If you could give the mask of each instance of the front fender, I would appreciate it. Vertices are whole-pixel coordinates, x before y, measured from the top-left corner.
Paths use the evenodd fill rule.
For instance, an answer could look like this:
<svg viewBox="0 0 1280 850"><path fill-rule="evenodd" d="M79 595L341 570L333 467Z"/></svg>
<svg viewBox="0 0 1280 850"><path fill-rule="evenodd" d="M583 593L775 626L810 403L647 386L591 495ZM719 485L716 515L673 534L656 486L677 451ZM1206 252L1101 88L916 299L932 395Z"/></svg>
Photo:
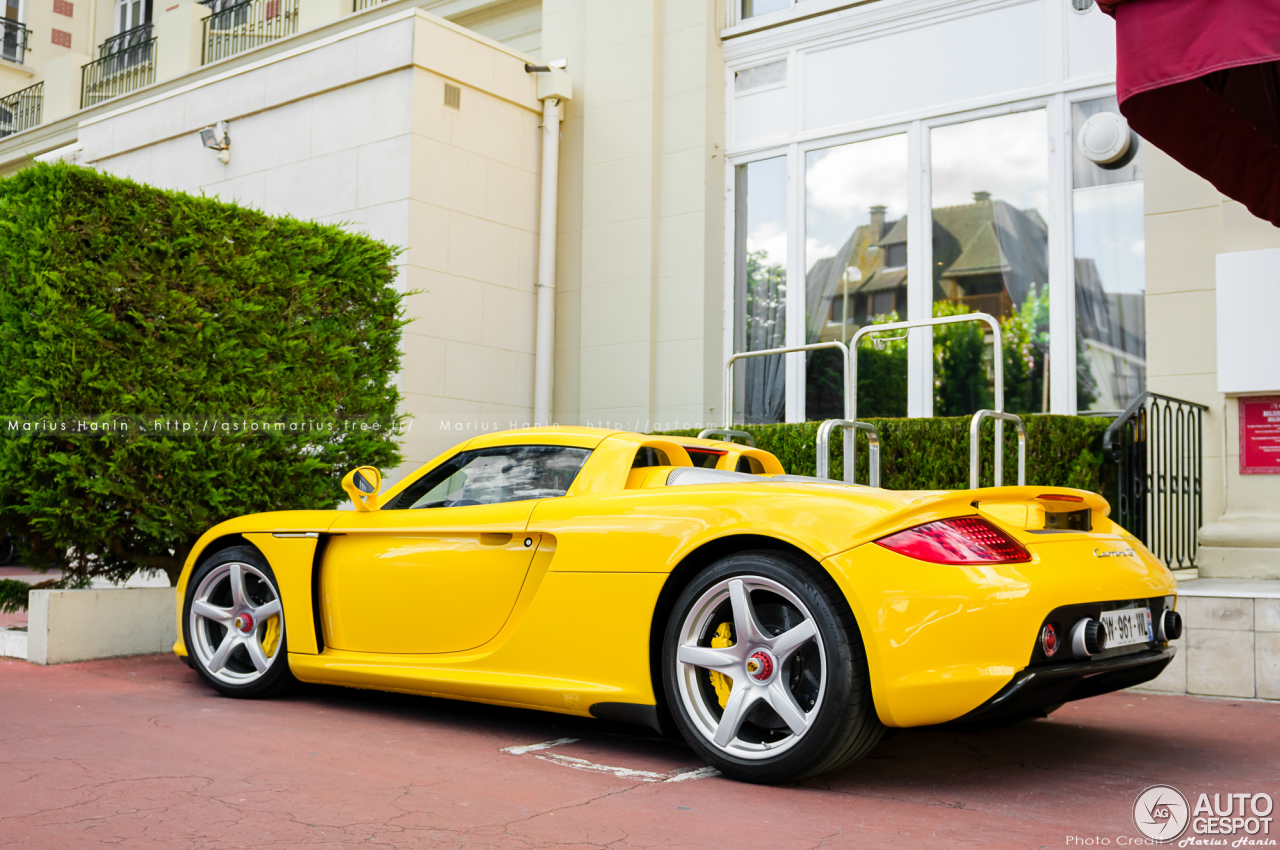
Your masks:
<svg viewBox="0 0 1280 850"><path fill-rule="evenodd" d="M173 650L180 657L187 657L183 631L182 617L188 581L193 570L211 544L220 539L233 536L243 537L248 542L254 542L248 535L282 532L304 533L309 532L326 532L339 517L340 511L280 511L246 515L225 521L210 529L201 536L187 557L175 588L176 604L177 638ZM265 554L275 570L275 563L269 554ZM308 583L308 600L310 592Z"/></svg>

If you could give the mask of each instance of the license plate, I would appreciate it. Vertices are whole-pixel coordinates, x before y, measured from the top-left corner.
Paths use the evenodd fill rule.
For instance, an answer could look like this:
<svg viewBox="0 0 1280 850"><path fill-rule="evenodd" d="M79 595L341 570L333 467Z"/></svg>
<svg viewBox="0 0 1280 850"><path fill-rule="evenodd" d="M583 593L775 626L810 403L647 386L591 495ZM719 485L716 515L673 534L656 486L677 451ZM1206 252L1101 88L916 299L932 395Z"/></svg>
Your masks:
<svg viewBox="0 0 1280 850"><path fill-rule="evenodd" d="M1102 611L1101 620L1107 635L1106 648L1114 648L1154 641L1151 613L1149 608Z"/></svg>

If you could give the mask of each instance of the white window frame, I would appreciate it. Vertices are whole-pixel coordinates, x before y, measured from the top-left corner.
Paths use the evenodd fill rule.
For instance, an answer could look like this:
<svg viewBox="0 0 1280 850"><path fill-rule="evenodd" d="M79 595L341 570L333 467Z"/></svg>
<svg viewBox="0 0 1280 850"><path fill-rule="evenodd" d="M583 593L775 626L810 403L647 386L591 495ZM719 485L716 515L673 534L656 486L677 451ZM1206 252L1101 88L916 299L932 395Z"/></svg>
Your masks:
<svg viewBox="0 0 1280 850"><path fill-rule="evenodd" d="M1076 412L1075 361L1075 252L1071 203L1074 173L1071 163L1071 104L1115 94L1115 83L1059 86L1057 91L965 109L947 109L906 122L877 125L843 132L805 132L785 143L755 146L726 156L726 276L724 286L724 357L731 356L736 317L733 289L736 232L735 173L737 166L778 156L787 156L787 283L804 281L805 209L804 167L809 151L903 133L908 134L908 223L908 317L912 320L928 319L933 310L932 275L932 175L929 142L933 128L1044 108L1048 126L1048 260L1050 296L1050 412L1072 415ZM910 331L908 382L908 416L933 416L933 331L926 328ZM787 355L786 421L804 421L805 401L804 355ZM805 325L791 318L806 315L804 285L787 285L787 346L804 344ZM798 78L803 64L793 51L788 78ZM731 108L727 119L732 122L732 77L740 67L726 69ZM744 68L774 60L777 55L740 66Z"/></svg>

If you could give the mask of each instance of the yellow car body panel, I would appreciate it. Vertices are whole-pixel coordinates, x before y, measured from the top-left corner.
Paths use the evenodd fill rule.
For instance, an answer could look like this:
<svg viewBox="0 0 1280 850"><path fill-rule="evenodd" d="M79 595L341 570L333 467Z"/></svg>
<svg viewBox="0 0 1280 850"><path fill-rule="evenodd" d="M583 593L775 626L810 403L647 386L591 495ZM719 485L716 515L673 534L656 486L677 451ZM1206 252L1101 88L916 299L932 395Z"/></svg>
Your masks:
<svg viewBox="0 0 1280 850"><path fill-rule="evenodd" d="M803 554L830 574L858 624L867 653L871 689L879 718L888 726L916 726L954 720L984 704L1028 666L1042 621L1059 606L1172 596L1174 577L1141 544L1109 520L1107 502L1095 494L1054 487L1010 487L951 492L897 492L811 480L769 480L783 471L772 455L725 442L657 437L584 428L507 431L473 438L444 453L379 496L377 511L301 511L253 515L228 521L207 532L194 548L179 583L178 653L185 655L181 618L188 577L209 545L240 538L258 547L278 576L292 672L303 681L434 695L585 715L604 704L656 705L651 654L664 626L656 614L671 574L706 547L779 545ZM520 445L565 445L592 451L563 497L409 511L393 508L404 489L462 451ZM932 521L979 514L1031 551L1029 563L953 567L911 559L875 543L888 535ZM674 469L691 466L688 450L714 451L721 470L753 468L754 478L677 487L666 484ZM1093 531L1049 530L1050 513L1089 510ZM659 452L667 466L632 468L638 452L647 447ZM320 539L280 537L309 531ZM1099 548L1115 550L1114 557L1096 557Z"/></svg>
<svg viewBox="0 0 1280 850"><path fill-rule="evenodd" d="M1109 537L1037 543L1029 563L970 567L934 564L908 558L870 542L823 562L846 595L862 632L878 714L887 726L904 727L934 724L957 718L989 699L1027 665L1044 618L1055 608L1080 603L1173 595L1175 586L1167 569L1133 540L1115 533ZM1093 548L1111 543L1118 551L1133 549L1133 556L1100 559L1093 556Z"/></svg>

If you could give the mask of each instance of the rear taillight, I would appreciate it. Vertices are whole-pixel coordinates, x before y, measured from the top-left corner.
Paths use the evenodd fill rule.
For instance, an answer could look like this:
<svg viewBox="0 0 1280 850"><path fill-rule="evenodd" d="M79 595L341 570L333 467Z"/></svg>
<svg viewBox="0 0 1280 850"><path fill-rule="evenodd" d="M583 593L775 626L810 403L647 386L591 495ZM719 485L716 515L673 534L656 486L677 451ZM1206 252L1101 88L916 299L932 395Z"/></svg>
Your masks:
<svg viewBox="0 0 1280 850"><path fill-rule="evenodd" d="M1011 563L1030 561L1030 553L1015 540L985 519L973 516L936 521L902 531L876 541L880 545L890 550L916 559L940 564Z"/></svg>

